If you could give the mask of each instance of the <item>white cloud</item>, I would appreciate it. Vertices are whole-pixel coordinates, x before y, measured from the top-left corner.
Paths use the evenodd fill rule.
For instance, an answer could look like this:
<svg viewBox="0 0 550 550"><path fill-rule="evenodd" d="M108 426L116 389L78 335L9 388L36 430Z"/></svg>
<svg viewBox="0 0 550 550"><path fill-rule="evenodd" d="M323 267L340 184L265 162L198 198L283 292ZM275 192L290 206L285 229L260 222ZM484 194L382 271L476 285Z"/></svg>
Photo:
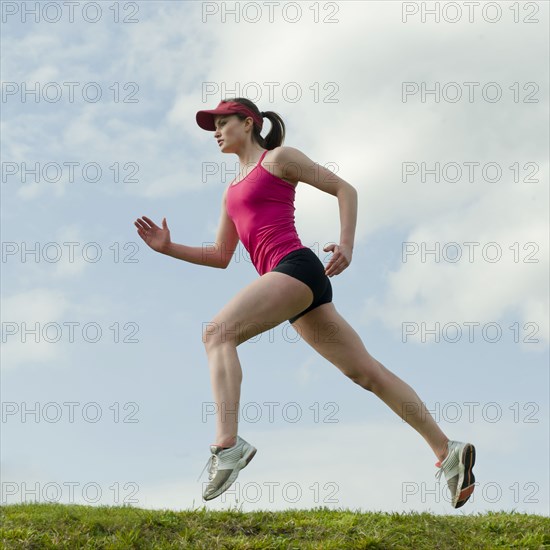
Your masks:
<svg viewBox="0 0 550 550"><path fill-rule="evenodd" d="M369 299L365 307L365 319L381 319L388 327L397 328L405 321L476 322L500 321L507 315L517 315L522 323L533 322L539 324L541 340L548 342L548 226L545 220L545 201L534 202L521 186L505 185L492 192L487 192L471 205L456 211L447 211L418 224L404 240L408 251L404 262L387 276L387 290L383 296ZM422 250L434 250L438 242L441 253L437 262L433 254L427 254L422 262ZM460 260L453 262L458 250L461 255ZM489 261L497 258L500 253L500 261ZM539 263L528 263L535 259Z"/></svg>
<svg viewBox="0 0 550 550"><path fill-rule="evenodd" d="M92 238L85 239L81 228L77 223L65 226L61 226L56 229L51 237L47 236L41 240L30 240L5 242L6 248L6 264L11 264L13 269L18 263L22 271L18 283L36 285L46 281L51 282L72 279L82 275L86 269L91 266L97 254L106 255L111 251L99 249Z"/></svg>
<svg viewBox="0 0 550 550"><path fill-rule="evenodd" d="M71 307L68 299L62 291L35 288L3 299L2 310L3 337L2 348L2 370L9 369L21 364L37 362L50 362L61 357L62 353L62 347L46 340L55 339L67 312ZM51 330L48 329L47 323L51 323Z"/></svg>
<svg viewBox="0 0 550 550"><path fill-rule="evenodd" d="M102 320L107 318L110 324L113 318L108 319L107 313L115 311L112 299L95 291L80 296L75 301L73 293L60 290L36 287L2 298L2 369L8 369L28 363L44 363L55 364L54 359L58 362L69 354L68 343L81 341L84 323L97 323L102 327ZM65 279L73 274L73 268L61 267L56 276ZM95 332L90 332L90 338L95 338Z"/></svg>

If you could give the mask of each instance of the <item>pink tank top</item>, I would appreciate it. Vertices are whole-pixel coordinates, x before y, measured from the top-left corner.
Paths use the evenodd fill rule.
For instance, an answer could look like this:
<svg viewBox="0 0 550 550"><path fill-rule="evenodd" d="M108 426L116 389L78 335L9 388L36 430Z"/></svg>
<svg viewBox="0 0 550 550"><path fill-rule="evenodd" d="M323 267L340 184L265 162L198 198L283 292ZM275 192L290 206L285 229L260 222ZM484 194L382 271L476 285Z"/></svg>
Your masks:
<svg viewBox="0 0 550 550"><path fill-rule="evenodd" d="M275 176L260 164L268 151L266 150L250 173L242 180L228 187L226 199L226 210L235 225L240 239L250 256L253 264L260 275L272 270L285 255L297 249L306 248L300 240L295 228L294 211L295 188L289 183Z"/></svg>

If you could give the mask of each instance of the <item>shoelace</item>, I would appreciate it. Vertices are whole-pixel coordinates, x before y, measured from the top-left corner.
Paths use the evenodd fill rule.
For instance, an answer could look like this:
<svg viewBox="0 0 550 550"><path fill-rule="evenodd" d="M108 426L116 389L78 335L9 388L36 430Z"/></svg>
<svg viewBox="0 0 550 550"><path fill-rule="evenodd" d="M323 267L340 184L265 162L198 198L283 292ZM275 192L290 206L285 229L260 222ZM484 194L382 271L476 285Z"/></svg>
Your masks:
<svg viewBox="0 0 550 550"><path fill-rule="evenodd" d="M218 456L214 454L212 454L205 465L201 473L197 479L197 481L199 481L207 467L210 463L209 474L209 482L213 479L215 471L216 471L218 463Z"/></svg>
<svg viewBox="0 0 550 550"><path fill-rule="evenodd" d="M443 464L445 461L447 465L454 460L451 456L451 452L453 452L451 449L450 451L446 458L442 461L438 461L438 462L434 464L439 467L438 471L435 474L435 476L438 480L439 481L442 475L444 470Z"/></svg>

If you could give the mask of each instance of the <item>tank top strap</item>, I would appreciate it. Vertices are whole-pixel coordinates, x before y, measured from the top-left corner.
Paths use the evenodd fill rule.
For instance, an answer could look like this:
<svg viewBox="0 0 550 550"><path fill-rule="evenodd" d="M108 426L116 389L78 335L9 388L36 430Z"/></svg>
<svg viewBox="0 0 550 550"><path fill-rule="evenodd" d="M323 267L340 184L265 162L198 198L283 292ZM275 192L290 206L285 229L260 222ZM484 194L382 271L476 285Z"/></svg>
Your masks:
<svg viewBox="0 0 550 550"><path fill-rule="evenodd" d="M264 151L264 152L260 158L258 162L258 164L260 164L265 156L269 150L268 150Z"/></svg>

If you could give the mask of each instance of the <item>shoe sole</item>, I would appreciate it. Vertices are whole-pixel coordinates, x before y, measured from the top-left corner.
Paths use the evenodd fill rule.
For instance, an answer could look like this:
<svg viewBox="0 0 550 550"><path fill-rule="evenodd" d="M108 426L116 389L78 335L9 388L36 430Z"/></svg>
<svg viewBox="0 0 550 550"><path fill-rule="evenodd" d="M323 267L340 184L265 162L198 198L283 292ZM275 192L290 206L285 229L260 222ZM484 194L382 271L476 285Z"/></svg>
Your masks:
<svg viewBox="0 0 550 550"><path fill-rule="evenodd" d="M460 489L457 493L453 503L454 508L458 508L464 505L470 497L474 490L475 486L475 477L472 470L475 462L475 447L471 444L466 444L463 450L459 469L459 477L457 485Z"/></svg>
<svg viewBox="0 0 550 550"><path fill-rule="evenodd" d="M255 455L257 451L257 449L251 446L242 458L238 461L233 470L228 478L221 487L212 493L207 497L202 496L204 500L207 501L211 500L219 496L228 489L229 489L236 479L240 471L245 468Z"/></svg>

